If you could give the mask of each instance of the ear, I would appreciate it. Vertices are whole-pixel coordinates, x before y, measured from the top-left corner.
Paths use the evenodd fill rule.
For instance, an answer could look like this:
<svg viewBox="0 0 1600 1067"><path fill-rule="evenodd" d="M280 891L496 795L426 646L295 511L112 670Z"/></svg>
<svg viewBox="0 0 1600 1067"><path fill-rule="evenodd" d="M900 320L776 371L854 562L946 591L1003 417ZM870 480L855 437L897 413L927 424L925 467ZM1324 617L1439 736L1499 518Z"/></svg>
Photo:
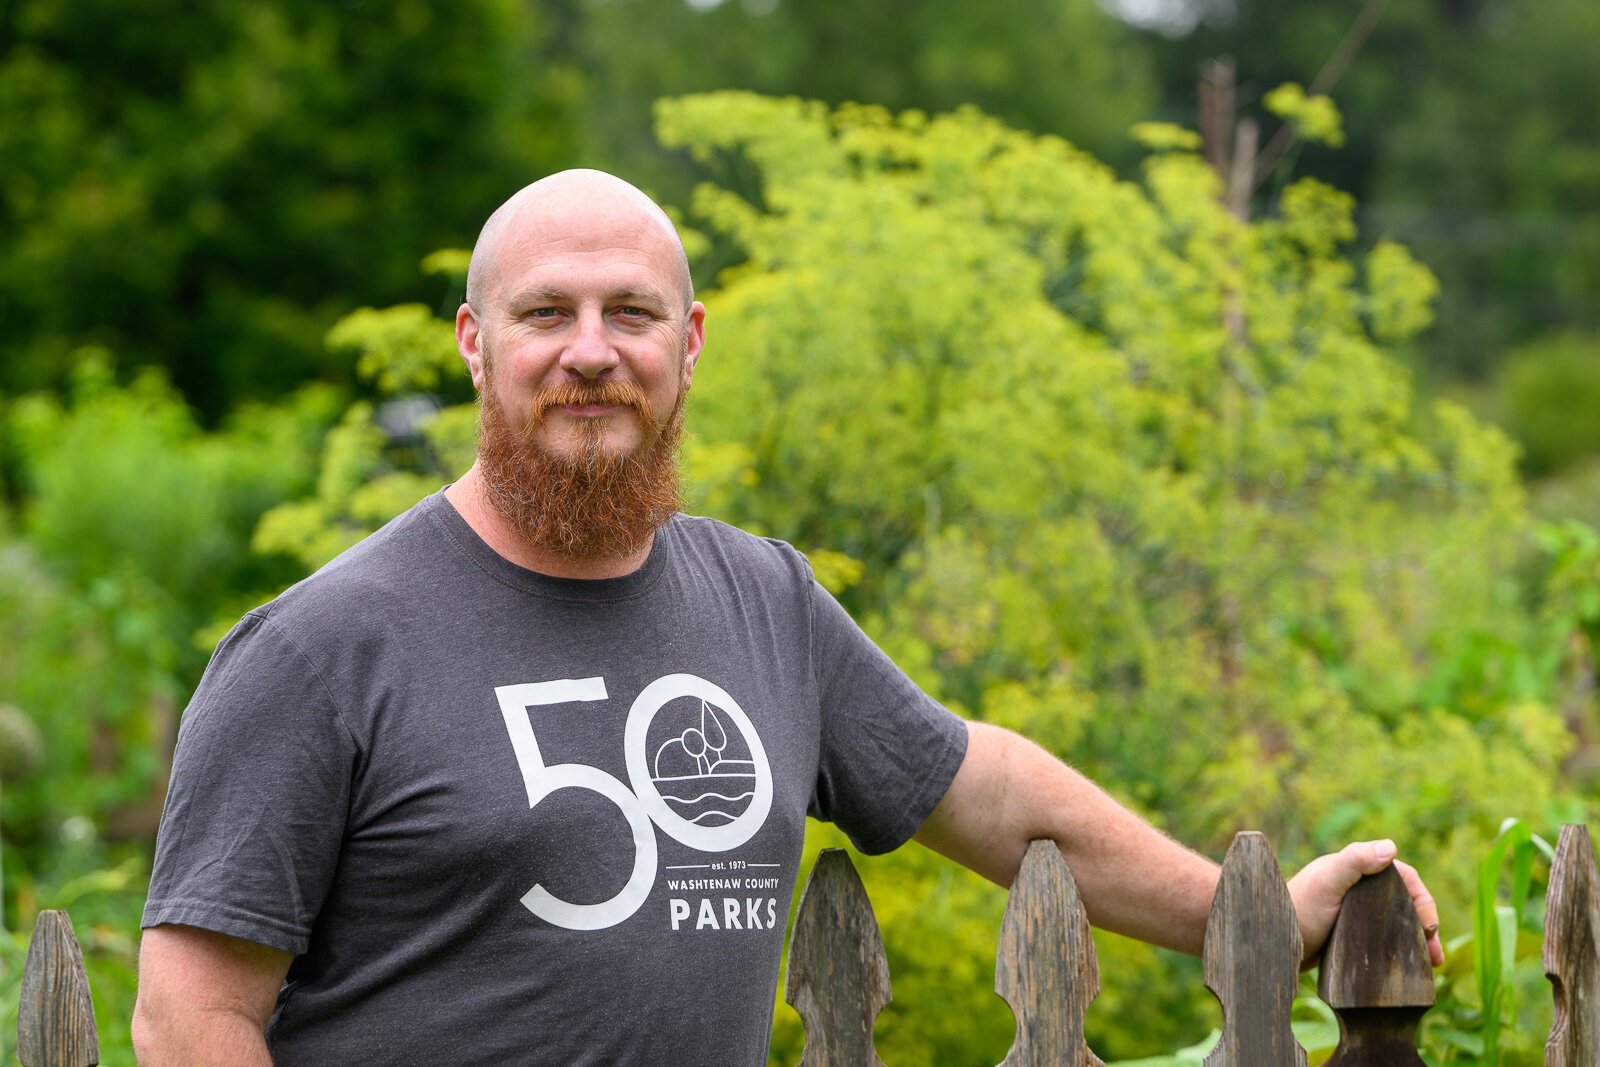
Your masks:
<svg viewBox="0 0 1600 1067"><path fill-rule="evenodd" d="M705 308L701 302L695 301L691 306L686 327L682 376L682 390L687 391L690 387L694 370L705 341Z"/></svg>
<svg viewBox="0 0 1600 1067"><path fill-rule="evenodd" d="M469 304L463 302L458 308L455 321L455 334L458 350L467 367L474 387L481 393L485 383L485 369L480 327L475 313Z"/></svg>

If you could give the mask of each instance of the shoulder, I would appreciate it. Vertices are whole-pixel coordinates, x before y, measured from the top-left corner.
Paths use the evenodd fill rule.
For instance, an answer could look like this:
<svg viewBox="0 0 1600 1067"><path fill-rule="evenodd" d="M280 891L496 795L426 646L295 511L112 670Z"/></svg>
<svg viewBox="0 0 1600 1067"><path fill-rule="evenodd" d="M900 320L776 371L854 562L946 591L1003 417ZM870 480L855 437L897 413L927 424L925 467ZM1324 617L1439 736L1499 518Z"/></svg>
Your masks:
<svg viewBox="0 0 1600 1067"><path fill-rule="evenodd" d="M681 514L674 517L665 529L674 553L702 569L742 583L753 580L763 583L779 583L809 589L812 584L812 570L804 554L785 541L756 535L715 519Z"/></svg>
<svg viewBox="0 0 1600 1067"><path fill-rule="evenodd" d="M430 594L432 585L446 580L443 574L455 549L435 514L438 506L448 506L437 493L427 497L268 602L251 611L247 617L270 623L272 628L312 641L345 633L364 620L394 619L397 612L404 616L404 606Z"/></svg>

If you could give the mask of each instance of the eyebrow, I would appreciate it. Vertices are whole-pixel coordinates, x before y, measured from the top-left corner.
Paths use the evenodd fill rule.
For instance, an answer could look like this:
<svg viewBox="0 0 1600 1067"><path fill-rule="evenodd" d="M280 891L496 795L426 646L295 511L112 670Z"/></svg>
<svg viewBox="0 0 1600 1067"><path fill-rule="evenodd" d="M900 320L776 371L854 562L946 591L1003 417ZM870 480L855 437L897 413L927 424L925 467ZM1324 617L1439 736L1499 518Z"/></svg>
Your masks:
<svg viewBox="0 0 1600 1067"><path fill-rule="evenodd" d="M570 292L557 287L538 285L517 291L507 303L509 309L523 310L551 303L561 303L571 298ZM654 287L644 286L626 286L604 293L606 303L630 302L664 309L671 305L664 293Z"/></svg>

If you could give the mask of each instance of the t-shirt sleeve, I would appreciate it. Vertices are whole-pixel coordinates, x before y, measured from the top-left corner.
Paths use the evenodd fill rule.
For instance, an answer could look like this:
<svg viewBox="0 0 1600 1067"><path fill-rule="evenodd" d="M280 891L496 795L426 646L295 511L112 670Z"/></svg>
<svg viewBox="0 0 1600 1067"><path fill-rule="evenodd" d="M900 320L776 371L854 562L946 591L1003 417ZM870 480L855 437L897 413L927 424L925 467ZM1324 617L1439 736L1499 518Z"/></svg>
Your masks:
<svg viewBox="0 0 1600 1067"><path fill-rule="evenodd" d="M922 691L864 633L831 595L813 582L812 666L821 704L822 734L817 785L810 807L811 816L837 824L863 854L889 852L911 838L943 796L965 756L967 735L965 723Z"/></svg>
<svg viewBox="0 0 1600 1067"><path fill-rule="evenodd" d="M221 642L182 719L142 927L173 923L204 928L299 954L303 951L338 862L358 750L317 670L297 645L268 618L249 615Z"/></svg>

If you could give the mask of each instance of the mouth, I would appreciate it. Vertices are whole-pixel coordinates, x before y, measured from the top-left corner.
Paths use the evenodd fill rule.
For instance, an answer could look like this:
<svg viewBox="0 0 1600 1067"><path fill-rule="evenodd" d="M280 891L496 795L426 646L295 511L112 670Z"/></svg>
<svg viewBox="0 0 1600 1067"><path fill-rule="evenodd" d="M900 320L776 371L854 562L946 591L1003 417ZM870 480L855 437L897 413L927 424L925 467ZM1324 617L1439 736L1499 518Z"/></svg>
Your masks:
<svg viewBox="0 0 1600 1067"><path fill-rule="evenodd" d="M595 384L566 383L543 390L532 398L528 423L523 432L524 437L530 437L553 420L558 433L601 433L636 425L648 434L659 428L643 391L631 382L608 382ZM621 417L620 425L612 421Z"/></svg>
<svg viewBox="0 0 1600 1067"><path fill-rule="evenodd" d="M614 414L620 411L631 410L627 404L586 403L561 405L557 409L569 417L581 419L597 418Z"/></svg>

